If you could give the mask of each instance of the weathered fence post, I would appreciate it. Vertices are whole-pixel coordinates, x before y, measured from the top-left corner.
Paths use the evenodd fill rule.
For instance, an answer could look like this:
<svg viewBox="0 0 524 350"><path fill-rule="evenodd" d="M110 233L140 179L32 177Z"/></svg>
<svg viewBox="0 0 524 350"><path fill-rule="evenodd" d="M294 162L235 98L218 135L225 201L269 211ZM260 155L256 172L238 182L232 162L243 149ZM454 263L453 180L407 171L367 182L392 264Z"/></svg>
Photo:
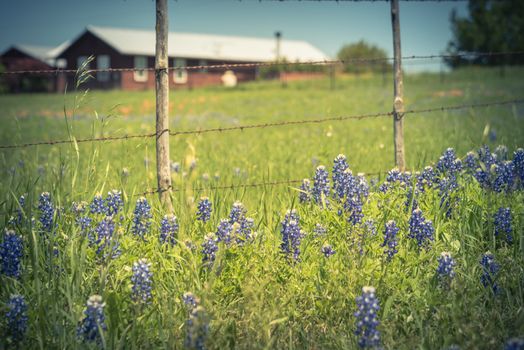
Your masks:
<svg viewBox="0 0 524 350"><path fill-rule="evenodd" d="M168 117L169 95L168 49L168 23L167 0L156 0L156 39L155 62L156 98L156 145L157 167L157 175L158 189L160 200L167 212L172 213L173 209L171 198L171 180L170 167L169 144L169 121Z"/></svg>
<svg viewBox="0 0 524 350"><path fill-rule="evenodd" d="M403 130L404 102L403 101L403 83L401 61L401 48L400 35L399 12L399 4L398 0L391 0L391 11L394 54L394 100L393 109L394 131L395 165L399 168L400 171L405 171L405 156Z"/></svg>

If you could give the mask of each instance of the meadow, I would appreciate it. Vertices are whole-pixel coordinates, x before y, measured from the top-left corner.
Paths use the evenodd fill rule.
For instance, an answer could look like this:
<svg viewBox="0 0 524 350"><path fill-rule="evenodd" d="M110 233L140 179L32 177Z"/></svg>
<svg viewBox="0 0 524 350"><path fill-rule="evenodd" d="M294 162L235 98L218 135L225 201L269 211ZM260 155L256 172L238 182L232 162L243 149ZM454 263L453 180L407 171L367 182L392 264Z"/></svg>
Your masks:
<svg viewBox="0 0 524 350"><path fill-rule="evenodd" d="M156 187L155 139L142 138L120 141L39 146L1 151L0 205L1 219L0 348L73 348L346 349L369 348L406 349L523 349L507 345L511 338L524 337L524 154L517 149L524 146L524 108L522 104L405 115L405 142L409 174L390 171L394 167L391 117L171 136L174 219L166 216L155 194L142 197L141 193ZM328 79L282 83L273 81L253 82L231 89L218 87L170 92L170 130L179 131L391 111L393 82L376 75L338 76L333 90ZM80 86L64 94L0 95L1 145L60 139L74 139L154 132L154 92L86 91ZM405 76L405 103L408 110L522 98L524 90L523 68L491 69L473 67L446 74L412 74ZM217 186L290 180L309 178L307 183L212 189Z"/></svg>

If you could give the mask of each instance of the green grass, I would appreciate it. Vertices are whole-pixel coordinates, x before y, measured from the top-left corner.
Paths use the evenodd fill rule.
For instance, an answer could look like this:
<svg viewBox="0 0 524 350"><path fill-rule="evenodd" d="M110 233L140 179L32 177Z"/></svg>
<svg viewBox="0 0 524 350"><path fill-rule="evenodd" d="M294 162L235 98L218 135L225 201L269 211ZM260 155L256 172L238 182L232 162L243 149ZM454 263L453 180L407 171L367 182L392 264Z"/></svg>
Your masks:
<svg viewBox="0 0 524 350"><path fill-rule="evenodd" d="M372 237L337 215L337 203L328 211L313 205L299 205L295 185L196 191L192 188L312 177L318 163L331 167L334 156L345 153L353 172L384 172L393 167L392 119L378 118L171 137L171 160L181 163L182 173L173 173L175 214L180 222L179 243L173 248L158 244L158 227L163 211L156 196L147 197L153 208L153 226L146 243L134 237L129 230L138 193L156 187L154 139L33 147L1 151L1 221L5 227L21 193L27 193L26 218L37 217L38 194L47 190L61 211L54 234L49 237L27 219L16 229L24 238L23 276L19 281L1 275L0 312L11 292L24 294L29 306L29 331L22 348L75 348L83 346L76 337L76 328L89 295L101 294L106 302L107 331L104 338L106 348L183 348L187 313L180 296L189 290L199 297L211 321L207 345L214 349L357 349L357 338L353 335L355 300L364 285L375 285L379 299L382 341L386 349L441 349L456 343L464 349L499 349L507 338L524 334L524 205L522 192L505 195L483 190L471 177L460 177L460 188L454 195L459 201L451 219L441 210L438 189L430 190L419 198L421 210L435 225L436 237L431 250L418 250L407 236L409 214L404 210L405 192L399 188L385 195L373 190L364 208L365 217L374 219L379 233ZM337 77L336 90L330 90L328 80L289 83L285 88L276 82L253 82L231 90L217 87L170 93L172 131L391 111L393 83L378 76L357 77ZM154 92L81 91L64 95L0 95L2 144L154 132ZM404 118L408 169L418 169L435 162L446 147L454 147L460 157L483 144L506 144L511 151L524 144L523 105L509 105L444 113L410 114ZM501 77L498 70L472 69L447 74L443 80L436 74L408 75L404 81L407 110L523 98L524 92L524 69L512 68ZM76 224L71 202L90 201L97 192L104 194L115 187L124 193L124 219L116 225L123 256L101 263ZM200 246L207 232L214 232L220 219L227 217L233 201L243 201L259 232L252 243L227 249L222 244L212 269L203 266ZM299 209L304 236L300 263L290 265L280 254L280 223L289 207ZM142 257L152 262L154 287L152 304L137 306L130 299L131 265ZM480 259L485 250L491 250L502 267L497 281L504 289L498 297L480 283ZM494 238L492 216L501 205L512 208L515 244L508 245ZM450 251L457 262L456 277L448 291L438 287L434 276L441 251ZM395 220L401 229L398 255L387 265L383 258L383 227L388 220ZM196 202L203 194L210 197L214 209L210 223L195 222ZM331 244L337 253L326 260L319 250L325 242ZM319 238L311 234L317 222L329 228L326 236ZM0 348L9 346L7 337L1 337ZM192 251L184 243L188 239L198 248ZM196 158L198 166L190 171L189 164ZM59 256L51 254L56 244ZM2 317L0 329L6 328Z"/></svg>

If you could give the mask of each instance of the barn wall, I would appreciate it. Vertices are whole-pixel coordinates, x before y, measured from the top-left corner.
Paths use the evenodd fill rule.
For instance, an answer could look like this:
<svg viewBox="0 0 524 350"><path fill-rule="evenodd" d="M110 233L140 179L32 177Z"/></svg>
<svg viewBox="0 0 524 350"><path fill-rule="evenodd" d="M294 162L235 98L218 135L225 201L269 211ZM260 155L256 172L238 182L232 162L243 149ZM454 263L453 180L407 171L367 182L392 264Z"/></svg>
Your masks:
<svg viewBox="0 0 524 350"><path fill-rule="evenodd" d="M13 93L26 92L50 92L55 90L56 78L53 74L43 74L39 75L31 74L18 74L16 75L5 75L1 77L5 83L9 92ZM14 48L5 52L0 58L0 62L4 67L6 71L35 70L50 70L54 69L53 67Z"/></svg>

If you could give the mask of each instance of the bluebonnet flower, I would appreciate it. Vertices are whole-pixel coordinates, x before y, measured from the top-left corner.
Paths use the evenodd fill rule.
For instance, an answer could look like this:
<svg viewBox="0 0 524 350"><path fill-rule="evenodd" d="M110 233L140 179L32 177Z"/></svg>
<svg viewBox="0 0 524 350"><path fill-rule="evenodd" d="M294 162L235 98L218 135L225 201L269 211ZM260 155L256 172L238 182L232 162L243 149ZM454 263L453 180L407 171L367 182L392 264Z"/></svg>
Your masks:
<svg viewBox="0 0 524 350"><path fill-rule="evenodd" d="M199 298L194 295L194 294L190 292L187 292L183 294L182 298L185 305L189 307L190 311L194 309L199 303Z"/></svg>
<svg viewBox="0 0 524 350"><path fill-rule="evenodd" d="M418 246L421 247L429 248L429 244L434 240L434 230L433 225L431 220L426 220L423 215L421 210L418 208L413 211L409 221L409 233L408 237L411 238L416 239Z"/></svg>
<svg viewBox="0 0 524 350"><path fill-rule="evenodd" d="M92 218L88 216L85 212L86 211L87 203L83 201L84 202L77 203L73 202L72 209L75 216L75 223L80 227L80 232L83 236L88 238L89 245L93 245L95 241L95 236L93 232L92 223Z"/></svg>
<svg viewBox="0 0 524 350"><path fill-rule="evenodd" d="M498 294L500 290L498 285L495 280L500 269L500 265L496 262L494 256L490 252L486 252L483 256L480 262L482 269L483 273L481 276L481 281L484 287L491 287L494 293Z"/></svg>
<svg viewBox="0 0 524 350"><path fill-rule="evenodd" d="M362 210L362 202L360 198L356 196L352 197L347 197L344 203L344 210L349 214L347 220L354 225L360 224L364 216Z"/></svg>
<svg viewBox="0 0 524 350"><path fill-rule="evenodd" d="M327 259L328 258L330 257L330 256L335 254L335 250L333 250L332 246L326 243L322 246L321 251Z"/></svg>
<svg viewBox="0 0 524 350"><path fill-rule="evenodd" d="M106 211L106 215L113 216L117 214L122 209L124 205L121 192L117 190L113 190L109 192L108 193L105 202Z"/></svg>
<svg viewBox="0 0 524 350"><path fill-rule="evenodd" d="M199 202L197 208L197 212L196 217L197 215L197 220L199 220L205 223L210 220L212 209L212 204L208 197L202 197Z"/></svg>
<svg viewBox="0 0 524 350"><path fill-rule="evenodd" d="M403 173L398 170L400 169L394 168L388 172L385 182L379 186L379 191L383 192L383 193L387 192L391 188L392 188L395 183L398 183L400 186L405 188L411 186L412 178L411 173L407 172Z"/></svg>
<svg viewBox="0 0 524 350"><path fill-rule="evenodd" d="M323 236L327 233L327 229L322 225L319 223L318 222L313 230L313 231L315 235L316 236L318 237Z"/></svg>
<svg viewBox="0 0 524 350"><path fill-rule="evenodd" d="M516 179L521 182L520 183L520 187L524 189L524 149L520 148L514 152L513 165L513 167Z"/></svg>
<svg viewBox="0 0 524 350"><path fill-rule="evenodd" d="M384 251L386 255L386 260L391 261L395 254L398 252L397 247L398 244L397 237L399 230L394 220L389 220L385 225L384 240L381 246L386 247Z"/></svg>
<svg viewBox="0 0 524 350"><path fill-rule="evenodd" d="M513 162L509 161L504 161L497 164L493 164L490 170L492 177L492 190L499 193L503 191L510 192L513 188L515 178Z"/></svg>
<svg viewBox="0 0 524 350"><path fill-rule="evenodd" d="M512 217L510 208L502 208L502 207L498 209L497 213L495 213L494 217L495 235L504 234L506 235L506 240L509 244L513 243L512 231L511 220L512 222Z"/></svg>
<svg viewBox="0 0 524 350"><path fill-rule="evenodd" d="M485 169L490 169L492 165L496 163L496 158L494 154L492 154L488 146L484 144L478 151L478 157L479 161L483 163Z"/></svg>
<svg viewBox="0 0 524 350"><path fill-rule="evenodd" d="M45 231L49 231L52 229L53 225L54 207L51 201L50 194L47 192L42 192L39 198L38 208L40 212L40 216L39 220L41 224L42 229Z"/></svg>
<svg viewBox="0 0 524 350"><path fill-rule="evenodd" d="M101 194L96 194L93 199L90 205L90 210L91 214L104 214L108 211L106 207L105 202Z"/></svg>
<svg viewBox="0 0 524 350"><path fill-rule="evenodd" d="M300 187L299 198L299 202L302 203L307 203L311 201L311 184L309 179L303 179L302 183Z"/></svg>
<svg viewBox="0 0 524 350"><path fill-rule="evenodd" d="M20 342L24 339L28 326L27 305L23 296L19 295L11 295L7 303L7 311L5 315L7 332L7 336L11 338L14 343Z"/></svg>
<svg viewBox="0 0 524 350"><path fill-rule="evenodd" d="M380 346L380 333L377 328L379 324L379 320L377 314L380 308L378 299L375 294L375 288L367 286L362 288L362 295L356 298L357 310L354 314L356 318L356 328L354 333L358 338L358 345L362 348L376 348Z"/></svg>
<svg viewBox="0 0 524 350"><path fill-rule="evenodd" d="M114 234L115 232L115 225L111 216L107 216L99 222L95 230L96 235L96 239L94 243L97 247L96 254L101 258L110 258L115 259L121 255L119 244Z"/></svg>
<svg viewBox="0 0 524 350"><path fill-rule="evenodd" d="M205 344L207 336L209 332L209 324L205 310L202 306L198 305L191 310L188 318L186 321L186 330L185 347L189 349L200 350L206 350Z"/></svg>
<svg viewBox="0 0 524 350"><path fill-rule="evenodd" d="M208 182L210 180L210 176L209 173L203 173L202 176L202 180L206 182Z"/></svg>
<svg viewBox="0 0 524 350"><path fill-rule="evenodd" d="M330 192L329 175L324 166L318 166L314 177L314 181L312 193L313 198L316 203L322 206L329 205L329 196Z"/></svg>
<svg viewBox="0 0 524 350"><path fill-rule="evenodd" d="M430 166L426 166L423 171L419 174L417 176L417 188L420 192L424 192L426 188L432 188L436 178L436 175L434 169Z"/></svg>
<svg viewBox="0 0 524 350"><path fill-rule="evenodd" d="M365 199L369 196L369 189L370 187L363 173L359 173L358 175L357 173L356 184L356 193L359 198L363 201Z"/></svg>
<svg viewBox="0 0 524 350"><path fill-rule="evenodd" d="M197 162L198 162L196 158L193 158L190 162L189 166L189 170L190 172L194 170L197 166Z"/></svg>
<svg viewBox="0 0 524 350"><path fill-rule="evenodd" d="M216 258L216 253L218 250L217 239L216 239L214 234L213 233L209 233L205 238L203 244L202 242L202 246L203 262L205 263L212 264Z"/></svg>
<svg viewBox="0 0 524 350"><path fill-rule="evenodd" d="M151 302L152 296L152 280L153 274L150 270L151 264L145 259L141 259L133 264L132 270L133 274L131 278L132 286L132 300L136 302L141 303L147 304Z"/></svg>
<svg viewBox="0 0 524 350"><path fill-rule="evenodd" d="M439 172L445 174L454 174L462 170L462 165L461 161L457 157L455 152L453 148L448 148L442 155L437 163L436 167Z"/></svg>
<svg viewBox="0 0 524 350"><path fill-rule="evenodd" d="M439 279L443 286L449 286L450 282L454 278L455 274L454 268L456 264L454 260L449 252L442 252L438 260L438 266L436 272Z"/></svg>
<svg viewBox="0 0 524 350"><path fill-rule="evenodd" d="M524 338L509 338L504 345L504 350L524 350Z"/></svg>
<svg viewBox="0 0 524 350"><path fill-rule="evenodd" d="M2 243L0 243L0 269L1 273L5 275L10 277L19 278L21 274L21 260L23 256L23 244L22 237L11 230L7 230L5 234L4 239Z"/></svg>
<svg viewBox="0 0 524 350"><path fill-rule="evenodd" d="M179 229L179 225L177 221L177 217L173 215L165 215L161 221L160 228L160 234L159 239L162 244L168 243L172 246L176 244L176 236Z"/></svg>
<svg viewBox="0 0 524 350"><path fill-rule="evenodd" d="M233 225L226 219L221 219L217 227L216 236L218 242L223 242L227 245L231 244L233 229Z"/></svg>
<svg viewBox="0 0 524 350"><path fill-rule="evenodd" d="M150 205L148 203L146 198L142 197L137 200L135 210L134 208L134 213L132 230L133 234L138 236L144 239L144 235L148 233L151 223L150 219L152 218L151 209Z"/></svg>
<svg viewBox="0 0 524 350"><path fill-rule="evenodd" d="M334 192L338 194L342 192L343 183L343 179L344 173L349 167L348 162L347 164L346 156L340 153L334 160L333 171L332 169L333 188Z"/></svg>
<svg viewBox="0 0 524 350"><path fill-rule="evenodd" d="M233 203L231 211L229 217L229 221L231 224L236 223L234 222L240 223L243 218L245 218L247 211L242 203L238 201L237 201Z"/></svg>
<svg viewBox="0 0 524 350"><path fill-rule="evenodd" d="M236 243L240 245L244 244L245 242L249 242L253 237L254 220L251 218L243 218L240 223L237 223L233 224L233 231L235 235Z"/></svg>
<svg viewBox="0 0 524 350"><path fill-rule="evenodd" d="M478 158L476 154L473 152L471 151L466 154L466 155L463 162L466 168L469 173L472 173L478 168L479 164Z"/></svg>
<svg viewBox="0 0 524 350"><path fill-rule="evenodd" d="M291 210L286 213L284 220L282 222L282 227L281 231L282 237L281 249L283 253L287 256L293 254L294 261L298 261L300 253L300 245L303 234L300 228L299 223L300 218L298 214L295 210Z"/></svg>
<svg viewBox="0 0 524 350"><path fill-rule="evenodd" d="M85 310L84 311L84 317L79 324L77 328L77 336L85 342L92 342L101 343L102 337L100 330L104 331L108 330L105 321L104 309L105 305L100 295L91 295L87 301Z"/></svg>

